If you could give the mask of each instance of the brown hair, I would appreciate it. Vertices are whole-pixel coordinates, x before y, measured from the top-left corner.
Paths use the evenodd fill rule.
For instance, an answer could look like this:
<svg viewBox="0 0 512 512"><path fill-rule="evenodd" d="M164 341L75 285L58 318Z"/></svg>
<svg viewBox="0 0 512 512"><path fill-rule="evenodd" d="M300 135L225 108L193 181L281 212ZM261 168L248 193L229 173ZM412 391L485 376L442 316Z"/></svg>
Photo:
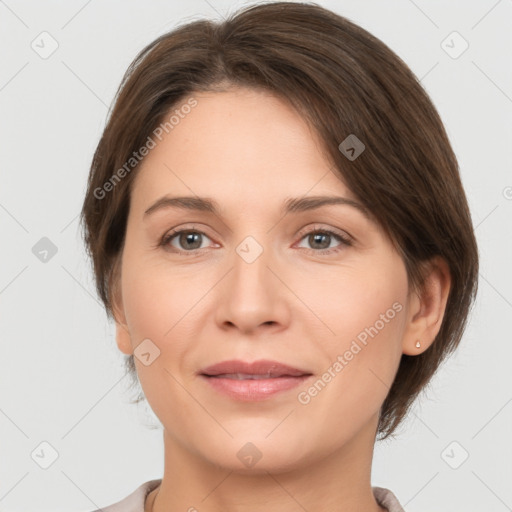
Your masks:
<svg viewBox="0 0 512 512"><path fill-rule="evenodd" d="M412 289L421 290L426 262L438 255L448 263L452 281L442 325L433 345L417 356L402 355L397 374L381 409L378 431L384 439L393 433L422 389L426 386L443 360L459 345L477 289L478 253L469 210L459 174L457 161L438 113L418 80L404 62L380 40L347 19L313 3L275 2L247 7L221 23L204 20L190 22L162 35L143 49L130 65L117 92L114 105L92 161L81 217L86 248L93 262L97 290L109 316L113 317L113 291L117 281L117 268L123 248L132 182L139 166L127 170L126 164L176 105L194 92L224 90L230 86L241 86L266 90L290 102L319 134L335 170L350 189L375 217L402 255ZM352 133L366 145L364 151L353 161L338 147ZM126 356L127 367L134 382L138 382L133 356ZM125 172L116 174L124 166Z"/></svg>

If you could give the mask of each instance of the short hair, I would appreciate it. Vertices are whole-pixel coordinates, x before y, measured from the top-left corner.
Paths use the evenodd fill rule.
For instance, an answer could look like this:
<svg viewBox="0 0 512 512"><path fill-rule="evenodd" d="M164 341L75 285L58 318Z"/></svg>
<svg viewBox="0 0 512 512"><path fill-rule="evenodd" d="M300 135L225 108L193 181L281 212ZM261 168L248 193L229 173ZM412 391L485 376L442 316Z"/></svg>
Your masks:
<svg viewBox="0 0 512 512"><path fill-rule="evenodd" d="M109 317L113 318L113 291L118 282L118 266L124 243L132 182L140 165L132 161L134 152L146 144L154 130L167 119L172 108L195 92L222 91L238 86L269 92L288 102L318 134L335 172L375 218L400 254L406 267L410 290L421 290L428 262L435 256L441 256L449 266L451 286L441 327L433 343L421 354L414 356L402 354L398 370L380 411L377 433L384 439L393 434L419 393L425 388L442 362L459 345L477 289L478 251L467 201L461 181L457 161L440 117L420 82L404 62L380 40L346 18L311 2L274 2L246 7L222 21L198 20L183 24L160 36L140 51L128 68L116 93L113 106L93 157L80 220L87 253L91 257L97 290ZM364 151L355 159L340 150L348 136L356 136L364 145ZM132 354L124 360L134 383L138 382L134 360Z"/></svg>

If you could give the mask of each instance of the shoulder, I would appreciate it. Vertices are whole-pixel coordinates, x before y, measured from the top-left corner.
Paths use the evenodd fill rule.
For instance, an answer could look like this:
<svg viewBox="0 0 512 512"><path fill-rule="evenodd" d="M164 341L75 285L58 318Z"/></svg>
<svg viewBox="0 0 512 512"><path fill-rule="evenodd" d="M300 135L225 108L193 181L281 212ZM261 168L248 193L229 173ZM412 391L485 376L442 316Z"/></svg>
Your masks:
<svg viewBox="0 0 512 512"><path fill-rule="evenodd" d="M373 492L376 499L379 505L386 508L390 512L405 512L405 510L399 502L397 498L394 493L390 490L382 487L372 487Z"/></svg>
<svg viewBox="0 0 512 512"><path fill-rule="evenodd" d="M144 506L147 495L161 483L161 479L155 479L153 480L147 481L138 487L130 494L120 501L107 506L97 509L91 512L144 512Z"/></svg>

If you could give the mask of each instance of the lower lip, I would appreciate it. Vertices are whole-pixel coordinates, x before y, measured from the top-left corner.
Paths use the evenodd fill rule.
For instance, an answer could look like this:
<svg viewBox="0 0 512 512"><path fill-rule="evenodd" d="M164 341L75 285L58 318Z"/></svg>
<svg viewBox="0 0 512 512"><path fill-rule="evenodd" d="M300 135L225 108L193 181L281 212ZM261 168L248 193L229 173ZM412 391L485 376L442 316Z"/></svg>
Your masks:
<svg viewBox="0 0 512 512"><path fill-rule="evenodd" d="M206 380L214 389L231 397L238 400L249 401L256 401L263 400L276 394L277 393L292 389L298 386L312 375L307 375L296 377L287 376L264 379L234 379L201 375L201 378Z"/></svg>

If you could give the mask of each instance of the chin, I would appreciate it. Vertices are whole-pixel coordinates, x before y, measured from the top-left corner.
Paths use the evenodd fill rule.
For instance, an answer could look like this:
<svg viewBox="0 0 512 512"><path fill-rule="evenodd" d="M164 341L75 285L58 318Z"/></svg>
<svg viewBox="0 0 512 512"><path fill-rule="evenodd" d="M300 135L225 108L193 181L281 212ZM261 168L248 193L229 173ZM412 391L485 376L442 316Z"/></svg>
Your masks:
<svg viewBox="0 0 512 512"><path fill-rule="evenodd" d="M286 439L273 433L265 439L266 434L259 432L253 438L248 431L244 436L233 438L226 442L217 442L213 445L219 448L211 451L211 444L205 447L208 451L203 455L214 465L242 474L250 475L286 472L297 468L306 463L308 456L303 442L298 440Z"/></svg>

